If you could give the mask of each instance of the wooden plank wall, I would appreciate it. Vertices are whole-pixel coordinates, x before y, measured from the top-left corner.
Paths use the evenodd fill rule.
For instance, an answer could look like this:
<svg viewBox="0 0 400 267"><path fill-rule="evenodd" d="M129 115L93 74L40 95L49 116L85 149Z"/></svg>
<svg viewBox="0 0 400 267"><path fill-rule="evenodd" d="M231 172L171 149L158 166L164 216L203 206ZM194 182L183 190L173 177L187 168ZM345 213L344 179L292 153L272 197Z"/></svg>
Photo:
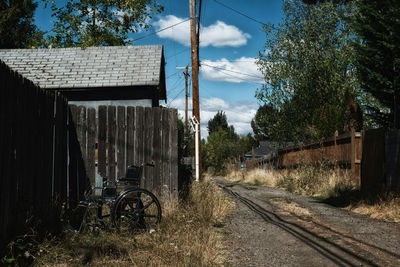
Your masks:
<svg viewBox="0 0 400 267"><path fill-rule="evenodd" d="M1 149L0 156L0 245L25 230L28 217L33 223L39 221L42 226L52 223L52 217L57 216L52 208L54 204L64 202L68 196L67 161L67 138L66 134L68 106L66 99L57 94L42 90L31 82L8 68L4 63L0 61L0 145Z"/></svg>
<svg viewBox="0 0 400 267"><path fill-rule="evenodd" d="M161 194L162 189L175 195L178 193L178 144L177 113L176 109L113 106L98 106L98 117L96 121L95 110L81 106L70 105L73 128L77 134L77 139L80 146L80 153L74 150L77 146L71 143L73 147L69 151L74 151L76 164L72 164L71 172L83 177L77 177L76 181L88 181L94 186L96 166L94 155L97 142L98 154L97 171L99 175L108 179L116 179L122 177L125 173L127 166L140 164L146 162L154 162L155 167L145 167L141 187L145 188L156 193ZM76 158L83 158L83 166L78 167L80 162ZM86 171L80 174L76 169L82 168Z"/></svg>
<svg viewBox="0 0 400 267"><path fill-rule="evenodd" d="M385 184L385 129L375 129L366 131L363 136L363 155L361 173L362 177L361 182L361 190L365 193L369 193L374 194L383 191Z"/></svg>
<svg viewBox="0 0 400 267"><path fill-rule="evenodd" d="M400 130L392 130L387 132L385 136L385 158L386 162L385 166L386 172L386 187L393 190L400 189Z"/></svg>
<svg viewBox="0 0 400 267"><path fill-rule="evenodd" d="M267 159L260 159L259 161L270 166L277 168L292 168L304 163L318 163L325 161L332 165L345 169L350 169L352 173L352 184L357 187L360 187L361 171L362 147L362 133L353 131L326 140L320 143L316 143L292 146L281 149L279 149L276 157L271 157Z"/></svg>

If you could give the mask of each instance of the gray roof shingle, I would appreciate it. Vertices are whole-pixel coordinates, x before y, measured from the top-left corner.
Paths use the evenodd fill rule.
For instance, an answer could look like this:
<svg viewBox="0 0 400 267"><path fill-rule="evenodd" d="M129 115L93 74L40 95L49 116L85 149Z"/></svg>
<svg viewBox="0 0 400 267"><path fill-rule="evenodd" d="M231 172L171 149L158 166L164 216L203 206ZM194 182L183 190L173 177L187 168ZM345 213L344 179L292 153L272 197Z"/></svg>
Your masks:
<svg viewBox="0 0 400 267"><path fill-rule="evenodd" d="M161 72L163 61L163 48L159 45L150 45L148 46L129 46L70 48L36 49L0 49L0 60L7 64L11 68L41 87L47 89L66 88L111 87L153 85L158 86L161 82Z"/></svg>

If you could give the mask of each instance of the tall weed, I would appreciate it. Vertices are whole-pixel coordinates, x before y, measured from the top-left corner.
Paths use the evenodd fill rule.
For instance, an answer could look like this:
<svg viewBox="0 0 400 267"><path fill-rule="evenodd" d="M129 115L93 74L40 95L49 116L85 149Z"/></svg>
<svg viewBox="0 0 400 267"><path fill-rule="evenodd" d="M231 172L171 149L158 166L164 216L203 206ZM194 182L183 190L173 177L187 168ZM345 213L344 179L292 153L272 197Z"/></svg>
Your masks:
<svg viewBox="0 0 400 267"><path fill-rule="evenodd" d="M75 266L85 264L93 266L217 266L223 266L228 260L228 255L223 243L223 235L213 226L217 223L222 223L234 208L234 202L229 198L211 181L205 181L198 183L192 183L188 199L183 202L170 195L163 203L163 217L161 223L157 229L151 229L145 232L133 232L129 235L122 235L117 232L109 231L102 231L97 235L90 233L83 234L67 233L63 237L45 241L40 246L41 254L36 256L35 264L49 266Z"/></svg>

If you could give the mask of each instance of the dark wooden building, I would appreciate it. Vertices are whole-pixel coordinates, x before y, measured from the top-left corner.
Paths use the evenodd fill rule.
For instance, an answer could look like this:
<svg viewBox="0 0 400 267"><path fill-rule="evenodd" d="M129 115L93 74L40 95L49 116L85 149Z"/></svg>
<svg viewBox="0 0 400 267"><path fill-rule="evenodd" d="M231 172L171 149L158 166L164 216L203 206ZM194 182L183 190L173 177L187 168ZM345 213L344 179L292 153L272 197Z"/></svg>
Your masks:
<svg viewBox="0 0 400 267"><path fill-rule="evenodd" d="M128 46L73 48L33 49L0 49L0 59L8 65L11 69L16 71L39 86L40 88L59 92L67 97L69 101L92 101L111 100L129 100L129 105L136 105L152 107L157 107L160 100L166 100L165 69L165 63L162 46L156 45L147 46Z"/></svg>

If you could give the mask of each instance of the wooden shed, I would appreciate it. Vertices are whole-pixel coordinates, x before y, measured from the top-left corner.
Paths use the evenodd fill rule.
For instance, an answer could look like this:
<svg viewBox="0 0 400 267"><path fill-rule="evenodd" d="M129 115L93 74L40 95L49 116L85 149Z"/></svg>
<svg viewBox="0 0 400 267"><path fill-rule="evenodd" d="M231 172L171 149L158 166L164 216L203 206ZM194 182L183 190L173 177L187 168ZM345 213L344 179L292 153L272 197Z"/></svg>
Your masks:
<svg viewBox="0 0 400 267"><path fill-rule="evenodd" d="M165 63L162 45L149 45L147 46L124 46L73 48L31 49L0 49L0 59L4 62L13 70L37 84L40 88L59 92L72 101L126 100L132 100L130 105L136 101L140 102L142 106L157 107L160 100L166 100L165 69Z"/></svg>

